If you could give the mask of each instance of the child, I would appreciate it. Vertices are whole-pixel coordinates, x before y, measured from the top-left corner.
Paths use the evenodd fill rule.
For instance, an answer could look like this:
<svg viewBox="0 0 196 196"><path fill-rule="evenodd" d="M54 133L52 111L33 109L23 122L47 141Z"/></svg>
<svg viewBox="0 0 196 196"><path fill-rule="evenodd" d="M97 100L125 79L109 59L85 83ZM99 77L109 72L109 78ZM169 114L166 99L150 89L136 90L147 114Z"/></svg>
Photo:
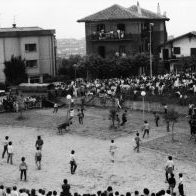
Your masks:
<svg viewBox="0 0 196 196"><path fill-rule="evenodd" d="M9 137L7 136L5 136L5 139L3 143L4 147L2 155L2 159L4 158L6 151L8 154L7 149L9 141Z"/></svg>
<svg viewBox="0 0 196 196"><path fill-rule="evenodd" d="M149 137L149 133L150 127L149 122L148 124L147 120L145 120L144 123L142 130L144 131L143 138L144 138L147 133L148 137Z"/></svg>
<svg viewBox="0 0 196 196"><path fill-rule="evenodd" d="M40 147L37 147L35 155L35 162L38 169L39 171L41 168L41 162L42 154L40 149L38 148Z"/></svg>
<svg viewBox="0 0 196 196"><path fill-rule="evenodd" d="M79 124L83 124L83 115L81 111L80 110L79 108L78 110L78 114L77 114L79 122Z"/></svg>
<svg viewBox="0 0 196 196"><path fill-rule="evenodd" d="M13 164L13 146L11 141L10 141L7 148L8 155L7 159L7 163L11 162L9 163L12 164Z"/></svg>
<svg viewBox="0 0 196 196"><path fill-rule="evenodd" d="M42 149L42 147L44 143L41 137L42 136L37 136L37 138L35 146L37 148L38 146L41 151Z"/></svg>
<svg viewBox="0 0 196 196"><path fill-rule="evenodd" d="M116 143L115 145L114 140L111 140L110 149L109 149L111 156L111 162L114 163L114 160L115 152L117 148Z"/></svg>
<svg viewBox="0 0 196 196"><path fill-rule="evenodd" d="M75 155L74 157L75 152L76 151L72 150L70 156L70 164L71 168L70 166L71 172L71 174L74 174L76 170L77 166L75 159Z"/></svg>
<svg viewBox="0 0 196 196"><path fill-rule="evenodd" d="M183 183L183 174L181 173L179 173L179 179L180 181L178 186L179 194L180 196L184 196L184 192Z"/></svg>
<svg viewBox="0 0 196 196"><path fill-rule="evenodd" d="M175 181L174 175L175 174L171 173L171 176L168 180L169 185L169 189L171 192L171 196L173 194L173 190L174 190L176 183L176 179Z"/></svg>
<svg viewBox="0 0 196 196"><path fill-rule="evenodd" d="M135 151L136 149L139 154L139 149L141 140L139 136L139 133L136 133L136 135L135 139L136 145L134 149Z"/></svg>
<svg viewBox="0 0 196 196"><path fill-rule="evenodd" d="M19 166L19 169L21 173L20 174L20 180L22 181L23 176L24 174L24 179L26 182L27 178L27 165L25 161L25 157L22 157L21 160L22 161Z"/></svg>
<svg viewBox="0 0 196 196"><path fill-rule="evenodd" d="M156 126L158 127L158 123L160 118L158 114L155 112L154 113L154 118Z"/></svg>
<svg viewBox="0 0 196 196"><path fill-rule="evenodd" d="M165 176L166 174L166 182L168 182L168 175L171 174L169 175L173 174L174 168L174 163L172 159L172 156L168 156L168 161L167 161L165 169L166 173Z"/></svg>
<svg viewBox="0 0 196 196"><path fill-rule="evenodd" d="M58 111L58 104L56 103L55 102L54 107L53 113L57 113Z"/></svg>

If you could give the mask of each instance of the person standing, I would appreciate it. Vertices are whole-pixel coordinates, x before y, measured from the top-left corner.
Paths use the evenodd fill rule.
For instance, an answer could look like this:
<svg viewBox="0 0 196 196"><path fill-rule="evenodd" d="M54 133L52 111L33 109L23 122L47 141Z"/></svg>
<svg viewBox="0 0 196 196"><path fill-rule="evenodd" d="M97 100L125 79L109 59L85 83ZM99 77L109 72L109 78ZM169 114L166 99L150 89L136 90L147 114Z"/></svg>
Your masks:
<svg viewBox="0 0 196 196"><path fill-rule="evenodd" d="M5 136L5 140L3 142L3 147L4 145L2 156L2 160L4 157L6 152L8 154L7 150L9 141L9 136Z"/></svg>
<svg viewBox="0 0 196 196"><path fill-rule="evenodd" d="M174 163L172 159L172 156L168 156L168 158L165 168L166 174L165 172L166 178L166 182L168 182L168 175L171 174L169 175L173 174L174 168Z"/></svg>
<svg viewBox="0 0 196 196"><path fill-rule="evenodd" d="M139 136L139 133L136 133L135 141L136 145L134 148L134 152L136 149L139 154L139 149L141 140Z"/></svg>
<svg viewBox="0 0 196 196"><path fill-rule="evenodd" d="M70 156L70 166L71 174L74 174L76 170L77 166L75 158L75 152L76 151L72 150Z"/></svg>
<svg viewBox="0 0 196 196"><path fill-rule="evenodd" d="M159 119L160 119L159 115L155 112L154 114L154 118L156 126L156 127L160 126L158 125L159 123Z"/></svg>
<svg viewBox="0 0 196 196"><path fill-rule="evenodd" d="M179 194L180 196L184 196L184 191L183 178L183 174L181 173L179 173L179 181L178 188Z"/></svg>
<svg viewBox="0 0 196 196"><path fill-rule="evenodd" d="M24 175L24 179L26 182L27 178L27 169L28 169L27 165L25 161L25 157L22 157L21 160L22 161L19 166L20 174L20 180L22 181Z"/></svg>
<svg viewBox="0 0 196 196"><path fill-rule="evenodd" d="M38 147L41 151L44 143L41 137L42 136L37 136L37 139L35 144L36 150L37 148Z"/></svg>
<svg viewBox="0 0 196 196"><path fill-rule="evenodd" d="M7 151L8 152L7 163L11 162L9 163L12 164L13 164L13 146L11 140L8 144Z"/></svg>
<svg viewBox="0 0 196 196"><path fill-rule="evenodd" d="M142 130L143 132L144 130L143 139L147 133L148 138L149 136L150 126L148 122L147 121L146 119L144 122L144 124Z"/></svg>
<svg viewBox="0 0 196 196"><path fill-rule="evenodd" d="M127 110L125 110L122 115L122 121L121 126L123 126L127 121Z"/></svg>
<svg viewBox="0 0 196 196"><path fill-rule="evenodd" d="M169 179L168 178L169 190L171 191L171 195L173 195L173 191L176 185L176 181L173 173L171 173L171 175Z"/></svg>
<svg viewBox="0 0 196 196"><path fill-rule="evenodd" d="M80 109L78 109L78 114L77 114L79 122L79 124L83 124L83 115Z"/></svg>
<svg viewBox="0 0 196 196"><path fill-rule="evenodd" d="M35 155L35 162L38 170L42 169L41 168L41 164L42 154L40 149L38 148L40 147L37 147Z"/></svg>
<svg viewBox="0 0 196 196"><path fill-rule="evenodd" d="M110 149L109 150L111 157L111 162L114 163L115 152L116 152L117 147L114 141L115 140L111 140Z"/></svg>
<svg viewBox="0 0 196 196"><path fill-rule="evenodd" d="M56 103L55 102L54 107L53 113L57 113L58 111L58 104Z"/></svg>

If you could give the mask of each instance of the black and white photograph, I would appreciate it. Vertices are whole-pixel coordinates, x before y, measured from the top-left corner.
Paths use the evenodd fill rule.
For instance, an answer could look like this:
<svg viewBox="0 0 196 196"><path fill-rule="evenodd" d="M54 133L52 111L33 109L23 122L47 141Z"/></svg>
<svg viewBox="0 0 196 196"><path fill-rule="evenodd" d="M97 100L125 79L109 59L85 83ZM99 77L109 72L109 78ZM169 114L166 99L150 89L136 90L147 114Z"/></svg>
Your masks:
<svg viewBox="0 0 196 196"><path fill-rule="evenodd" d="M0 157L0 196L196 196L196 10L196 0L190 0L12 0L0 0Z"/></svg>

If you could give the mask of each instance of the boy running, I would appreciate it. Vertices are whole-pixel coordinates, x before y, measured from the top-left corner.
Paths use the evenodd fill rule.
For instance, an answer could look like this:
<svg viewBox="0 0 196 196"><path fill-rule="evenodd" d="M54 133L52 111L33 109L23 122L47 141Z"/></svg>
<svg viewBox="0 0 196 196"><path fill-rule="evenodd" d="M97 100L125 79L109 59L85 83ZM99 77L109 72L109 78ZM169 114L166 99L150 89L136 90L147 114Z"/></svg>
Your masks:
<svg viewBox="0 0 196 196"><path fill-rule="evenodd" d="M37 148L38 147L41 151L42 149L42 147L44 143L41 137L42 136L37 136L37 139L35 144L36 150Z"/></svg>
<svg viewBox="0 0 196 196"><path fill-rule="evenodd" d="M145 119L144 124L142 130L143 132L144 130L143 139L147 133L148 136L149 138L149 134L150 126L149 124Z"/></svg>
<svg viewBox="0 0 196 196"><path fill-rule="evenodd" d="M70 166L71 174L74 174L76 170L77 166L75 159L75 154L74 156L75 152L76 151L72 150L70 156Z"/></svg>
<svg viewBox="0 0 196 196"><path fill-rule="evenodd" d="M136 149L139 154L139 149L141 140L139 136L139 133L136 133L135 142L136 142L136 146L134 148L134 152Z"/></svg>

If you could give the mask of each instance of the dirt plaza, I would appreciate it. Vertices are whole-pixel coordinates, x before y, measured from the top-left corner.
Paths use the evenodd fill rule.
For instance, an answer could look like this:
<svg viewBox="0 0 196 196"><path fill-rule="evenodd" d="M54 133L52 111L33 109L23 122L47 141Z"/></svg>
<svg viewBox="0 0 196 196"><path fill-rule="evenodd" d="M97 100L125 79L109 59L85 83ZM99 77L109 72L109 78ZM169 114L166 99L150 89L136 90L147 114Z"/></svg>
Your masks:
<svg viewBox="0 0 196 196"><path fill-rule="evenodd" d="M142 145L141 152L136 154L133 150L135 133L136 129L141 133L142 119L142 112L128 111L128 123L122 128L113 130L109 129L110 122L108 119L108 109L87 108L85 114L84 125L79 125L76 116L70 131L63 135L58 135L56 126L64 120L66 115L66 109L60 109L57 114L53 114L51 109L34 110L26 111L23 115L27 118L23 121L17 121L16 118L18 114L14 113L1 114L0 123L0 132L3 139L5 135L9 135L14 147L14 155L13 159L14 165L8 165L5 158L0 160L0 184L7 186L11 186L16 185L20 188L44 188L47 190L56 190L60 191L63 179L67 178L71 186L71 192L77 191L81 193L87 192L92 193L96 191L106 189L110 184L114 190L118 190L123 193L127 191L133 192L136 190L142 191L145 187L149 188L153 193L162 189L167 189L168 185L165 182L165 174L164 167L169 153L174 157L176 179L178 183L178 173L182 172L184 176L185 191L186 195L194 196L196 192L195 184L196 180L195 158L190 159L186 158L188 151L191 157L195 157L195 152L194 143L190 141L186 142L179 139L181 134L188 136L188 125L185 120L180 120L176 127L176 144L171 144L169 135L166 130L164 121L161 120L160 127L156 128L153 121L153 114L145 114L146 119L150 122L151 126L150 138L142 140ZM44 141L42 170L37 170L34 161L36 135L41 135ZM26 156L26 161L28 165L27 182L21 182L19 179L19 164L22 156ZM73 148L76 152L76 158L78 166L75 176L70 174L69 161L69 154ZM115 139L116 144L118 148L116 154L114 163L110 162L109 145L111 139ZM175 149L174 146L178 146L180 142L184 148L182 154L179 149L178 154L171 150L166 151L166 149ZM161 141L167 136L166 145ZM162 142L161 147L158 145Z"/></svg>

